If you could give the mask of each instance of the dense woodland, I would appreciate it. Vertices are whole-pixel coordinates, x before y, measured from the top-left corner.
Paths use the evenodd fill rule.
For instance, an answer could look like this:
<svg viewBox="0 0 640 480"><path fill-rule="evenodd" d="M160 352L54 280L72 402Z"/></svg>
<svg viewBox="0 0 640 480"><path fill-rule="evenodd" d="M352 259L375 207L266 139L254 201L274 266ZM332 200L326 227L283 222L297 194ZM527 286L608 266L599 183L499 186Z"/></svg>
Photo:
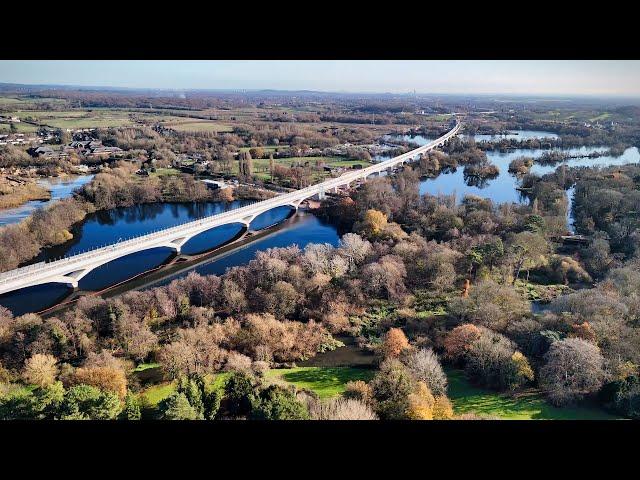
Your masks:
<svg viewBox="0 0 640 480"><path fill-rule="evenodd" d="M552 405L563 406L590 403L631 418L640 418L640 271L639 256L640 166L603 169L560 169L542 177L529 174L532 158L514 159L509 170L521 176L530 204L496 204L486 198L419 195L419 180L461 167L470 180L491 178L497 172L484 153L490 148L546 148L541 143L504 141L494 146L457 139L394 176L371 179L346 195L329 196L316 214L338 224L344 233L338 246L313 244L260 251L248 264L228 269L223 275L204 277L193 273L168 285L106 299L88 295L55 316L21 315L0 307L0 419L384 419L476 419L480 416L454 414L443 367L460 368L473 384L510 395L537 388ZM72 227L90 212L141 203L173 201L233 200L225 194L214 194L187 174L136 179L132 172L153 160L158 167L171 165L178 154L201 153L217 172L229 171L233 156L243 146L239 176L252 177L251 158L265 158L263 147L287 144L282 156L301 155L306 148L326 149L340 143L369 144L381 134L371 116L401 126L402 101L386 108L371 100L342 100L318 111L298 111L295 121L265 107L263 98L254 104L260 114L225 133L161 133L151 126L99 129L94 135L106 145L124 148L126 157L107 166L75 196L40 210L22 223L0 229L0 271L11 269L37 255L42 248L68 241ZM340 347L345 336L376 357L373 379L348 383L343 394L330 400L268 376L269 370L289 366ZM494 133L516 126L558 132L561 139L545 141L551 147L599 144L618 150L638 142L632 122L606 134L554 122L530 120L523 112L498 112L497 120L471 119L467 132ZM219 119L221 110L237 107L239 96L158 99L148 95L114 96L82 92L54 93L75 105L181 109L212 109L210 119ZM166 379L175 380L176 389L155 407L145 404L135 365L158 363ZM558 238L566 233L567 188L575 184L576 232L589 236L587 245L564 246ZM28 160L15 148L0 151L2 166L21 165ZM442 120L424 126L424 131L442 129ZM615 119L637 115L636 110L622 110ZM333 130L321 122L343 123ZM534 300L544 308L532 310Z"/></svg>
<svg viewBox="0 0 640 480"><path fill-rule="evenodd" d="M565 254L553 241L560 207L546 198L550 195L538 182L535 206L494 205L488 200L468 196L459 206L449 197L417 196L418 172L408 169L394 179L382 178L368 182L352 195L325 204L326 215L340 215L354 233L343 235L339 248L311 244L302 251L295 246L259 252L249 264L232 268L219 277L192 274L165 287L128 293L116 299L83 298L74 308L57 317L43 318L30 314L15 318L3 310L0 348L5 382L2 409L5 418L137 418L144 409L135 399L136 384L129 374L132 364L152 360L159 362L168 377L179 379L179 389L158 408L159 418L453 418L441 363L460 366L475 383L506 392L537 385L554 405L565 405L591 398L626 415L637 416L639 351L637 241L616 243L605 229L581 250ZM325 404L309 393L265 381L264 372L272 367L291 364L340 345L333 335L352 335L363 348L376 352L380 368L371 382L350 383L342 399ZM638 189L638 167L627 167L607 185L597 181L598 188L589 188L590 174L580 174L577 191L588 191L589 202L604 202L600 211L616 210L622 223L635 221L636 201L611 203L611 190ZM543 313L531 314L530 299L546 294L551 303ZM20 378L39 386L29 394L10 394ZM558 283L571 285L571 293L561 295L550 287ZM225 382L210 382L210 375L230 371ZM597 229L596 223L581 216L580 222Z"/></svg>

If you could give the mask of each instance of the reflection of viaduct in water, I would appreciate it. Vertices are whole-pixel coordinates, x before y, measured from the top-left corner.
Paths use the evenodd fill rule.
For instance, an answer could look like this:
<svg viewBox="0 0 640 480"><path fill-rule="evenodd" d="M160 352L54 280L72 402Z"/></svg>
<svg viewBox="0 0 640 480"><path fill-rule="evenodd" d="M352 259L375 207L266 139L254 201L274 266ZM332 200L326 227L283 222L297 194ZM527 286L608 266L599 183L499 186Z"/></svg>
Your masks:
<svg viewBox="0 0 640 480"><path fill-rule="evenodd" d="M124 241L90 251L47 263L41 262L0 274L0 294L28 287L49 283L62 283L77 288L79 280L100 266L133 253L160 247L167 247L179 253L183 245L197 235L213 228L233 223L241 223L248 229L251 222L259 215L277 207L288 206L296 210L302 202L314 196L323 199L326 192L332 191L337 192L339 187L350 186L352 182L365 181L368 176L402 165L441 145L459 132L460 128L459 122L453 129L443 136L423 146L399 156L362 169L346 173L340 176L312 186L265 200L255 202L245 206Z"/></svg>

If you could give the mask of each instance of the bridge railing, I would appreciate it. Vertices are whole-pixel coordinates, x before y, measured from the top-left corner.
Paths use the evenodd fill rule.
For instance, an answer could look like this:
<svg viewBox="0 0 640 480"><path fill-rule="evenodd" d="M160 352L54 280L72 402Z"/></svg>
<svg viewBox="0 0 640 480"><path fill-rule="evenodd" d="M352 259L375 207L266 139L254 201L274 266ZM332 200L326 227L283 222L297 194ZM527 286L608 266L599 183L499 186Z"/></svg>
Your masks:
<svg viewBox="0 0 640 480"><path fill-rule="evenodd" d="M322 190L343 185L367 176L372 173L384 170L433 148L457 134L462 124L458 123L452 130L443 136L423 146L393 158L362 169L344 174L339 177L292 192L278 195L269 199L251 202L247 205L199 219L187 221L181 224L141 235L137 237L105 246L101 246L89 251L77 253L68 257L47 262L41 262L16 269L0 274L0 283L4 283L37 273L47 273L62 267L96 258L108 253L117 248L121 249L160 239L181 232L188 233L188 230L224 220L230 217L241 219L242 215L251 216L262 213L276 206L282 206L294 201L310 197ZM257 203L261 207L256 211Z"/></svg>

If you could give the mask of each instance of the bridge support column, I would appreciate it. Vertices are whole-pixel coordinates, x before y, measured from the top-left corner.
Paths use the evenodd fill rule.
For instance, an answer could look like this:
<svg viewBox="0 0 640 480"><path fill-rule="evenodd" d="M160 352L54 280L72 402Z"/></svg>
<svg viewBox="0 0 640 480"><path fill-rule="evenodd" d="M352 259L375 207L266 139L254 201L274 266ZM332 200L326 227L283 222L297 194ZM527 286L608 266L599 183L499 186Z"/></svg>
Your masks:
<svg viewBox="0 0 640 480"><path fill-rule="evenodd" d="M293 202L288 205L289 206L297 211L298 210L300 205L304 200L305 199L300 199L299 201Z"/></svg>
<svg viewBox="0 0 640 480"><path fill-rule="evenodd" d="M241 222L245 224L248 230L250 226L250 223L258 216L256 215L252 215L242 218Z"/></svg>

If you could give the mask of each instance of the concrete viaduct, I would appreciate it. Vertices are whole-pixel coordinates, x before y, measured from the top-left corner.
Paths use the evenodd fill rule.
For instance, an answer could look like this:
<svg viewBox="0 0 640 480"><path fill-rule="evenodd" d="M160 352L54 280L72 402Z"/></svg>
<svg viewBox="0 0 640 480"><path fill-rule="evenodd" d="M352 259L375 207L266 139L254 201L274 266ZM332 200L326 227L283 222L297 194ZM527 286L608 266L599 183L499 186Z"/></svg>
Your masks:
<svg viewBox="0 0 640 480"><path fill-rule="evenodd" d="M312 186L254 203L235 209L172 227L58 260L33 264L0 274L0 294L47 283L62 283L77 289L79 281L93 270L107 263L130 254L154 248L167 247L179 253L183 245L195 236L210 229L232 223L241 223L248 227L257 216L276 207L287 206L297 210L300 204L305 200L315 196L322 200L326 192L337 191L339 187L348 186L353 182L365 181L368 176L402 165L443 144L459 132L462 124L458 123L447 134L425 145L406 153L359 170L348 172L340 176Z"/></svg>

